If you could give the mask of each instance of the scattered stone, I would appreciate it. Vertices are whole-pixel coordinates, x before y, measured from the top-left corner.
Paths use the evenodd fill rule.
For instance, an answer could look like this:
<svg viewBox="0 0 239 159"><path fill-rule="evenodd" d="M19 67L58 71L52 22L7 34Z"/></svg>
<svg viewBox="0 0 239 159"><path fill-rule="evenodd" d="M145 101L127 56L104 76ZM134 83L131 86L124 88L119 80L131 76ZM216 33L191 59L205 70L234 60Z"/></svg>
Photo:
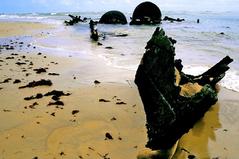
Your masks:
<svg viewBox="0 0 239 159"><path fill-rule="evenodd" d="M37 155L36 157L31 158L33 159L38 159Z"/></svg>
<svg viewBox="0 0 239 159"><path fill-rule="evenodd" d="M44 96L40 93L39 93L35 96L25 97L24 100L26 100L39 99L43 97Z"/></svg>
<svg viewBox="0 0 239 159"><path fill-rule="evenodd" d="M14 84L21 83L21 80L17 79L12 83Z"/></svg>
<svg viewBox="0 0 239 159"><path fill-rule="evenodd" d="M97 44L98 46L102 46L103 44L99 42Z"/></svg>
<svg viewBox="0 0 239 159"><path fill-rule="evenodd" d="M225 35L225 33L223 32L221 32L220 35Z"/></svg>
<svg viewBox="0 0 239 159"><path fill-rule="evenodd" d="M112 116L111 121L113 121L117 120L114 116L113 118Z"/></svg>
<svg viewBox="0 0 239 159"><path fill-rule="evenodd" d="M0 87L0 91L1 90L4 88Z"/></svg>
<svg viewBox="0 0 239 159"><path fill-rule="evenodd" d="M5 79L2 83L1 81L0 84L4 83L8 83L11 79L12 80L11 78L9 78Z"/></svg>
<svg viewBox="0 0 239 159"><path fill-rule="evenodd" d="M47 72L46 69L47 68L40 68L38 69L33 69L34 72L35 70L37 74L39 74Z"/></svg>
<svg viewBox="0 0 239 159"><path fill-rule="evenodd" d="M53 100L58 101L60 100L60 97L55 95L53 95L52 98Z"/></svg>
<svg viewBox="0 0 239 159"><path fill-rule="evenodd" d="M106 49L113 49L113 47L109 46L107 47L104 48Z"/></svg>
<svg viewBox="0 0 239 159"><path fill-rule="evenodd" d="M114 36L119 37L125 37L129 35L125 33L124 33L119 33Z"/></svg>
<svg viewBox="0 0 239 159"><path fill-rule="evenodd" d="M60 155L62 156L65 155L63 156L67 155L63 152L60 152Z"/></svg>
<svg viewBox="0 0 239 159"><path fill-rule="evenodd" d="M22 65L26 65L26 63L24 62L16 62L18 63L14 63L20 66Z"/></svg>
<svg viewBox="0 0 239 159"><path fill-rule="evenodd" d="M47 93L43 96L57 96L59 97L64 96L68 96L72 94L68 93L64 93L63 91L54 90L52 91Z"/></svg>
<svg viewBox="0 0 239 159"><path fill-rule="evenodd" d="M64 103L61 101L57 101L55 102L51 102L47 105L50 106L55 105L59 106L60 104L60 106L64 106Z"/></svg>
<svg viewBox="0 0 239 159"><path fill-rule="evenodd" d="M103 99L99 99L99 102L110 102L110 100Z"/></svg>
<svg viewBox="0 0 239 159"><path fill-rule="evenodd" d="M36 109L35 106L38 105L40 105L36 102L32 103L34 104L27 106L32 109ZM27 109L27 107L24 108Z"/></svg>
<svg viewBox="0 0 239 159"><path fill-rule="evenodd" d="M51 113L50 115L55 117L55 112Z"/></svg>
<svg viewBox="0 0 239 159"><path fill-rule="evenodd" d="M55 76L59 76L61 74L55 73L48 73L48 75Z"/></svg>
<svg viewBox="0 0 239 159"><path fill-rule="evenodd" d="M117 138L120 140L122 140L122 138L120 137Z"/></svg>
<svg viewBox="0 0 239 159"><path fill-rule="evenodd" d="M14 57L6 57L6 59L14 59Z"/></svg>
<svg viewBox="0 0 239 159"><path fill-rule="evenodd" d="M36 55L42 55L42 53L40 52Z"/></svg>
<svg viewBox="0 0 239 159"><path fill-rule="evenodd" d="M113 138L111 134L107 132L105 135L105 140L113 140Z"/></svg>
<svg viewBox="0 0 239 159"><path fill-rule="evenodd" d="M26 88L28 87L31 88L39 86L51 86L52 84L51 80L40 79L42 80L38 81L35 81L31 82L24 86L19 87L19 89Z"/></svg>
<svg viewBox="0 0 239 159"><path fill-rule="evenodd" d="M3 109L3 112L11 112L11 110Z"/></svg>
<svg viewBox="0 0 239 159"><path fill-rule="evenodd" d="M100 83L97 79L96 81L95 79L94 84L100 84L101 82Z"/></svg>
<svg viewBox="0 0 239 159"><path fill-rule="evenodd" d="M128 103L122 102L116 102L117 105L126 105Z"/></svg>
<svg viewBox="0 0 239 159"><path fill-rule="evenodd" d="M188 155L188 159L196 159L196 156L194 155Z"/></svg>
<svg viewBox="0 0 239 159"><path fill-rule="evenodd" d="M95 151L95 149L91 147L88 147L89 150Z"/></svg>
<svg viewBox="0 0 239 159"><path fill-rule="evenodd" d="M73 110L72 113L72 115L74 115L80 112L78 111L80 110Z"/></svg>

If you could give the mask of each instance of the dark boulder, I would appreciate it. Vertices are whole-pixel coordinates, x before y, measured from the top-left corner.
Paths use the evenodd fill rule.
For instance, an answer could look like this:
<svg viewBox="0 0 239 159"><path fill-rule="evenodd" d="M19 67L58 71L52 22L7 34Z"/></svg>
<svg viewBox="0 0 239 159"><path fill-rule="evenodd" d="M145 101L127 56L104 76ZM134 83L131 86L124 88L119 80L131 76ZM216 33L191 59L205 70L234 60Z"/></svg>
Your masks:
<svg viewBox="0 0 239 159"><path fill-rule="evenodd" d="M122 12L113 10L113 11L106 12L100 19L99 23L108 24L127 24L127 20L125 16Z"/></svg>
<svg viewBox="0 0 239 159"><path fill-rule="evenodd" d="M160 10L158 6L151 2L144 2L140 4L135 8L135 9L133 13L132 20L130 23L130 25L134 25L149 24L159 24L161 21L161 17L162 15Z"/></svg>

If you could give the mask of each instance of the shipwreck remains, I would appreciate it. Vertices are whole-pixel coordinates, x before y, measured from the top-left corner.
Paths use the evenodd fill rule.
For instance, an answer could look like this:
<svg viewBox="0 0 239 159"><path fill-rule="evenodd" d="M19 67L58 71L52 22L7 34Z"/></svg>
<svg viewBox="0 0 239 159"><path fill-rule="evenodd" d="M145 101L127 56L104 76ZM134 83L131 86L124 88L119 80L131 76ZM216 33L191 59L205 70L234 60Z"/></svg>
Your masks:
<svg viewBox="0 0 239 159"><path fill-rule="evenodd" d="M166 36L163 29L157 28L152 37L148 42L146 47L146 51L138 68L135 79L145 110L147 123L146 123L148 138L147 147L153 150L159 150L171 148L183 134L187 133L199 119L203 117L210 107L218 101L217 94L215 87L216 83L224 77L226 71L229 69L228 64L234 61L228 56L223 59L206 72L198 76L188 75L182 72L183 65L181 64L181 60L174 60L175 52L174 44L176 41Z"/></svg>
<svg viewBox="0 0 239 159"><path fill-rule="evenodd" d="M98 41L99 37L97 29L96 25L97 27L97 22L96 22L92 20L91 19L89 25L91 32L91 36L90 36L92 40L97 41Z"/></svg>
<svg viewBox="0 0 239 159"><path fill-rule="evenodd" d="M76 24L80 22L86 22L87 18L81 19L81 16L74 16L70 14L68 16L72 19L68 21L64 21L65 25L72 25Z"/></svg>
<svg viewBox="0 0 239 159"><path fill-rule="evenodd" d="M102 16L99 21L99 23L106 24L127 24L127 20L125 16L122 12L114 10L110 11L109 11L102 15Z"/></svg>
<svg viewBox="0 0 239 159"><path fill-rule="evenodd" d="M185 19L177 18L177 19L167 16L166 15L163 19L163 21L177 22L181 22L186 20Z"/></svg>
<svg viewBox="0 0 239 159"><path fill-rule="evenodd" d="M158 6L151 2L144 2L140 4L139 4L135 9L133 13L132 20L130 23L130 25L137 25L148 24L146 25L153 24L158 24L162 21L161 20L162 15L160 10Z"/></svg>

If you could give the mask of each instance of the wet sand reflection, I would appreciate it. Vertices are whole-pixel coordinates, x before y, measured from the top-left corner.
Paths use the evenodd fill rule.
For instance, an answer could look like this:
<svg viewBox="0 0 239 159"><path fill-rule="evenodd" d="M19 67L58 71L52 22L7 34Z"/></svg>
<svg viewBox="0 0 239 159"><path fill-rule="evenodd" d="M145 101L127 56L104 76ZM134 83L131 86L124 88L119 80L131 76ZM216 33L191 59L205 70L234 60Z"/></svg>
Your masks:
<svg viewBox="0 0 239 159"><path fill-rule="evenodd" d="M194 125L193 129L192 129L180 139L178 148L176 153L174 157L172 158L177 159L184 159L188 158L189 155L194 155L198 158L200 159L204 158L206 158L204 159L212 157L209 155L208 146L209 141L216 141L216 136L215 131L220 128L222 127L220 122L218 112L219 114L219 105L217 102L215 105L211 107L211 108L199 122Z"/></svg>

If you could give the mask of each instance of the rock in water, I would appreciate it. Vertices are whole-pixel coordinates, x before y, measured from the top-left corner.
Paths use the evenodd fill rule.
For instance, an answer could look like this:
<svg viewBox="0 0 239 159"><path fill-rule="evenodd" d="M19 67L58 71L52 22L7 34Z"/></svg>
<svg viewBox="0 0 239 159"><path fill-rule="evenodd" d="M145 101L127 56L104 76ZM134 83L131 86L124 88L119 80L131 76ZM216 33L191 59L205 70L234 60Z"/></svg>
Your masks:
<svg viewBox="0 0 239 159"><path fill-rule="evenodd" d="M217 100L217 94L214 88L215 82L207 83L203 82L202 88L198 89L187 96L182 96L185 92L187 89L182 90L185 91L180 94L182 86L181 87L182 81L178 81L179 86L176 83L175 70L178 66L178 74L183 78L183 84L191 82L192 83L200 82L198 78L183 73L182 70L181 60L174 61L175 51L173 39L166 36L163 29L157 28L152 37L148 42L146 47L146 51L143 57L136 73L135 82L138 88L145 110L147 123L146 123L148 138L147 147L153 150L168 149L172 147L181 136L189 131L193 126L206 112ZM214 74L216 83L218 82L227 69L223 69L220 73ZM209 78L211 71L204 73ZM196 84L188 84L192 87L196 86L200 87ZM204 74L201 74L202 78Z"/></svg>

